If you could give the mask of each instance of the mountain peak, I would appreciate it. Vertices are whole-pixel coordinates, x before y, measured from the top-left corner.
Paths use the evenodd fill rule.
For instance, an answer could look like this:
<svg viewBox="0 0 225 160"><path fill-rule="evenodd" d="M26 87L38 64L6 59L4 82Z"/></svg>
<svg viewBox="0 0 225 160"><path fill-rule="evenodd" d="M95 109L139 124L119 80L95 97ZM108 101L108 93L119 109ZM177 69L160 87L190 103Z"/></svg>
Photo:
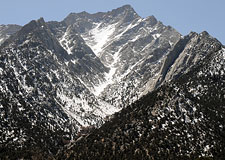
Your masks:
<svg viewBox="0 0 225 160"><path fill-rule="evenodd" d="M40 24L45 24L45 21L43 17L41 17L37 20L35 21Z"/></svg>
<svg viewBox="0 0 225 160"><path fill-rule="evenodd" d="M129 10L133 10L133 7L131 5L127 4L125 6L124 4L121 8Z"/></svg>
<svg viewBox="0 0 225 160"><path fill-rule="evenodd" d="M38 29L36 28L38 28L42 27L40 28L46 27L46 24L43 18L42 17L37 20L33 20L27 24L23 27L22 28L20 32L18 33L22 33L20 34L24 35L28 33L33 32L33 31Z"/></svg>
<svg viewBox="0 0 225 160"><path fill-rule="evenodd" d="M198 32L191 31L187 36L191 37L196 36L207 37L211 37L211 36L207 31L203 31L200 33L196 33Z"/></svg>
<svg viewBox="0 0 225 160"><path fill-rule="evenodd" d="M108 16L109 15L113 17L118 17L119 19L123 19L123 22L126 23L131 23L134 19L139 18L140 18L140 17L130 5L125 5L119 8L111 10L113 11L108 12Z"/></svg>
<svg viewBox="0 0 225 160"><path fill-rule="evenodd" d="M204 31L199 34L202 36L210 36L210 34L206 31Z"/></svg>
<svg viewBox="0 0 225 160"><path fill-rule="evenodd" d="M138 17L140 18L133 8L129 5L125 5L123 6L113 10L106 12L100 12L94 13L92 14L85 11L78 13L71 13L62 21L69 25L73 24L79 21L84 21L87 19L90 19L91 21L98 22L104 19L106 19L110 17L117 17L120 19L125 19L125 22L130 22L136 18ZM85 26L88 26L89 21L88 21L86 22L85 22Z"/></svg>
<svg viewBox="0 0 225 160"><path fill-rule="evenodd" d="M133 13L137 14L134 9L133 9L131 5L125 5L116 9L114 9L110 12L115 13L121 13L126 12L124 13L130 12L128 13Z"/></svg>
<svg viewBox="0 0 225 160"><path fill-rule="evenodd" d="M152 15L153 16L149 16L144 19L147 21L148 21L150 25L154 25L158 22L156 18Z"/></svg>
<svg viewBox="0 0 225 160"><path fill-rule="evenodd" d="M61 46L54 35L52 33L48 26L42 17L41 18L37 20L33 20L24 26L14 35L5 41L4 45L6 45L6 46L11 43L16 45L20 45L24 44L25 41L26 43L38 42L40 46L41 45L45 46L47 49L53 51L58 58L62 60L63 59L68 59L68 55L64 49Z"/></svg>

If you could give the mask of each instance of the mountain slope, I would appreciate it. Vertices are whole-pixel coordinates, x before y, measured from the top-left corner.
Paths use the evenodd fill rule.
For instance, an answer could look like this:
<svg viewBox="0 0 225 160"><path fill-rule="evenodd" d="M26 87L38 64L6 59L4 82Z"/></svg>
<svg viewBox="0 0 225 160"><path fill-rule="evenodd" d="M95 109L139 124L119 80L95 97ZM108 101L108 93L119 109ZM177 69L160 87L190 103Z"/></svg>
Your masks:
<svg viewBox="0 0 225 160"><path fill-rule="evenodd" d="M91 134L84 137L75 142L70 149L67 149L60 158L67 159L157 159L196 159L199 157L213 157L213 159L224 159L225 137L224 131L225 125L225 117L224 119L225 109L224 93L225 85L224 69L225 61L225 49L221 44L218 46L211 46L212 52L208 52L206 56L200 61L189 69L188 73L181 76L176 80L165 84L156 90L143 97L139 100L121 111L115 114L113 118L99 129L94 130ZM195 54L199 55L204 54L204 47L200 52Z"/></svg>
<svg viewBox="0 0 225 160"><path fill-rule="evenodd" d="M73 65L70 65L76 74L77 77L78 75L81 81L92 91L95 85L99 83L101 81L105 80L104 75L109 69L104 66L100 60L94 53L86 44L85 42L80 35L79 35L74 27L70 25L66 27L65 23L59 22L49 22L47 23L52 32L55 34L57 39L60 43L62 47L66 50L69 55L73 60ZM74 60L79 58L79 61Z"/></svg>
<svg viewBox="0 0 225 160"><path fill-rule="evenodd" d="M0 46L8 37L9 39L9 36L15 33L21 29L21 26L17 25L0 25Z"/></svg>
<svg viewBox="0 0 225 160"><path fill-rule="evenodd" d="M153 16L142 18L137 14L131 6L127 5L108 12L102 12L94 14L90 14L86 12L76 13L72 13L64 19L61 23L62 26L68 25L71 26L79 33L86 43L101 60L102 63L110 69L109 72L105 73L105 78L98 83L96 83L93 89L93 93L98 96L116 106L122 107L132 102L142 95L148 81L155 81L162 65L162 61L165 56L173 46L180 38L180 34L176 30L169 26L164 25ZM130 92L132 86L133 93Z"/></svg>
<svg viewBox="0 0 225 160"><path fill-rule="evenodd" d="M170 51L163 61L163 65L161 66L161 70L159 75L158 76L156 84L154 84L156 88L165 82L170 81L177 78L183 74L187 73L190 69L193 66L197 64L202 60L209 54L216 51L220 48L221 44L218 40L212 37L205 31L199 34L192 32L188 35L180 39ZM146 91L150 91L148 90L152 87L147 87ZM150 80L149 85L153 85L151 81Z"/></svg>
<svg viewBox="0 0 225 160"><path fill-rule="evenodd" d="M32 21L26 25L18 32L5 41L0 48L0 97L1 122L0 125L0 140L1 144L0 149L3 157L11 152L16 154L9 154L13 156L19 156L20 152L26 151L31 152L37 150L38 153L39 149L43 154L56 153L61 146L61 140L63 136L68 135L73 138L80 129L81 126L87 126L92 125L97 127L102 124L106 115L110 115L117 111L114 107L96 98L84 84L77 74L74 68L79 67L72 61L77 61L81 68L85 68L90 59L96 68L101 64L98 58L94 56L93 52L83 52L82 57L77 56L76 52L68 53L57 40L42 18L36 21ZM91 65L84 71L84 75L95 70ZM102 65L103 67L97 70L101 75L101 69L104 70L106 68ZM77 45L78 49L82 50L85 46Z"/></svg>
<svg viewBox="0 0 225 160"><path fill-rule="evenodd" d="M192 33L187 36L183 37L172 27L164 25L153 16L141 19L130 5L126 5L112 11L90 14L86 12L72 13L61 22L50 21L46 23L43 18L30 23L7 34L13 34L0 45L0 157L8 159L31 159L32 156L38 159L51 158L59 154L63 147L68 148L68 153L61 156L80 159L97 158L107 159L111 157L119 159L123 158L127 159L144 156L148 158L155 157L170 157L170 159L180 157L195 158L202 155L220 157L224 147L223 134L223 116L224 110L223 105L224 89L224 50L220 42L213 38L205 32L200 34ZM150 91L154 91L136 102L132 103ZM81 153L71 150L77 147L81 149ZM116 112L128 106L118 114L112 115ZM93 130L93 134L85 135ZM101 126L100 130L94 129ZM103 125L105 121L110 121Z"/></svg>

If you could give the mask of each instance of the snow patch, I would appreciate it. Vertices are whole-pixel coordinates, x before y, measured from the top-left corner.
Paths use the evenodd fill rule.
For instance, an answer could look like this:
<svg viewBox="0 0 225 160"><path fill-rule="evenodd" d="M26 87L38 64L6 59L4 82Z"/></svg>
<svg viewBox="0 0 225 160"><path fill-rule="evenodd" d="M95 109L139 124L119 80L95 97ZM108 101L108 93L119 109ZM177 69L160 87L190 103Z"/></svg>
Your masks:
<svg viewBox="0 0 225 160"><path fill-rule="evenodd" d="M92 89L88 86L87 85L82 79L77 76L76 78L88 89L90 89L88 90L93 92L93 89Z"/></svg>
<svg viewBox="0 0 225 160"><path fill-rule="evenodd" d="M54 118L54 116L50 113L49 112L47 116L50 118Z"/></svg>
<svg viewBox="0 0 225 160"><path fill-rule="evenodd" d="M119 54L122 48L118 50L113 56L113 63L107 67L111 68L110 69L110 71L109 72L105 74L105 82L103 82L103 83L99 85L94 88L95 92L93 93L97 96L99 96L110 83L111 85L114 81L113 77L116 72L117 69L116 65L119 60L120 56L119 58Z"/></svg>
<svg viewBox="0 0 225 160"><path fill-rule="evenodd" d="M152 45L150 42L149 44L144 47L141 51L142 52L146 50L146 49Z"/></svg>
<svg viewBox="0 0 225 160"><path fill-rule="evenodd" d="M104 114L104 118L106 116L110 116L117 112L118 112L122 109L117 108L112 105L111 105L108 103L104 101L102 101L101 103L100 101L100 106L105 106L101 108L101 109Z"/></svg>
<svg viewBox="0 0 225 160"><path fill-rule="evenodd" d="M0 44L2 44L4 40L4 38L0 38Z"/></svg>
<svg viewBox="0 0 225 160"><path fill-rule="evenodd" d="M154 34L152 35L154 39L156 39L160 37L162 35L160 34L156 33L158 34Z"/></svg>
<svg viewBox="0 0 225 160"><path fill-rule="evenodd" d="M96 119L87 119L86 114L86 113L90 113L98 119L103 119L107 116L109 116L121 110L111 105L106 102L100 101L98 106L102 106L100 107L98 107L96 106L92 108L89 104L85 97L81 94L79 98L73 95L68 95L62 91L58 90L57 91L57 99L55 99L56 101L68 115L75 119L79 124L79 125L87 127L88 126L90 126L90 124L95 124ZM50 117L51 117L51 115L47 115Z"/></svg>
<svg viewBox="0 0 225 160"><path fill-rule="evenodd" d="M26 40L20 45L18 46L22 46L30 42L30 40L26 39L28 40Z"/></svg>
<svg viewBox="0 0 225 160"><path fill-rule="evenodd" d="M80 115L79 114L75 114L77 110L78 111L79 111L81 107L86 113L93 111L92 110L88 104L88 103L85 99L81 97L82 98L78 98L74 96L69 96L62 92L58 90L57 91L57 98L61 100L59 101L61 101L63 105L64 103L64 107L62 107L66 113L78 121L79 124L83 126L88 126L88 124L82 120L81 119ZM57 102L60 104L61 104L61 103Z"/></svg>
<svg viewBox="0 0 225 160"><path fill-rule="evenodd" d="M75 64L79 61L78 60L74 60L76 59L70 61L74 64Z"/></svg>
<svg viewBox="0 0 225 160"><path fill-rule="evenodd" d="M69 62L67 62L69 61L65 62L66 66L68 66Z"/></svg>
<svg viewBox="0 0 225 160"><path fill-rule="evenodd" d="M68 35L69 37L67 30L63 36L59 41L62 47L66 50L68 54L72 54L71 48L69 46Z"/></svg>
<svg viewBox="0 0 225 160"><path fill-rule="evenodd" d="M108 85L113 83L113 75L115 74L116 70L116 68L111 68L109 72L105 74L105 77L106 81L99 85L94 88L95 91L94 92L95 95L98 96L101 94Z"/></svg>
<svg viewBox="0 0 225 160"><path fill-rule="evenodd" d="M105 23L95 23L95 28L89 31L88 35L81 35L84 40L85 40L89 47L91 47L91 48L98 57L102 51L104 46L110 39L110 38L113 34L115 30L116 26L116 24L112 24L107 26L101 27Z"/></svg>
<svg viewBox="0 0 225 160"><path fill-rule="evenodd" d="M140 24L141 21L142 23L143 19L139 19L136 23L132 24L129 24L125 29L124 27L124 31L122 31L119 35L115 36L114 40L115 39L119 39L121 36L125 35L123 34L125 33L129 30ZM140 35L137 36L137 37L132 40L132 41L136 41L134 40L140 36Z"/></svg>
<svg viewBox="0 0 225 160"><path fill-rule="evenodd" d="M204 152L208 152L210 148L209 145L206 145L204 148Z"/></svg>
<svg viewBox="0 0 225 160"><path fill-rule="evenodd" d="M1 67L0 69L0 75L4 74L3 73L3 69Z"/></svg>
<svg viewBox="0 0 225 160"><path fill-rule="evenodd" d="M131 40L129 41L131 42L135 42L137 40L142 36L140 35L138 35Z"/></svg>

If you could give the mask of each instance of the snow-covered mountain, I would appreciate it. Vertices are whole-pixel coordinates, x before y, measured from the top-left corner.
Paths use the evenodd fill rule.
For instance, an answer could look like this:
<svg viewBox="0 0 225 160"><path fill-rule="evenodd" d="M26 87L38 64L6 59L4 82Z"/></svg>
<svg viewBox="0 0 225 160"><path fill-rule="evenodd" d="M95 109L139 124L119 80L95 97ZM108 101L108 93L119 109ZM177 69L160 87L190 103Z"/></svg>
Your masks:
<svg viewBox="0 0 225 160"><path fill-rule="evenodd" d="M110 69L109 72L105 73L105 80L95 85L93 93L97 96L99 96L103 99L117 106L124 106L140 97L145 89L148 81L155 81L162 65L162 61L168 52L179 39L181 36L176 30L169 26L164 25L153 16L142 18L135 12L131 6L126 5L122 7L106 13L102 13L90 14L86 12L76 13L71 14L63 20L63 23L74 27L79 33L86 43L101 60L102 63ZM150 90L155 89L153 85Z"/></svg>
<svg viewBox="0 0 225 160"><path fill-rule="evenodd" d="M206 32L199 34L193 32L183 38L173 27L164 25L153 16L141 18L130 5L126 5L111 11L92 14L85 12L69 14L62 22L53 21L45 22L43 18L33 21L22 27L9 25L0 27L0 71L0 157L14 156L24 158L33 155L38 158L56 154L61 148L64 137L76 138L77 133L86 128L99 127L111 118L114 114L149 92L153 91L162 85L167 85L190 71L212 53L223 53L220 42L213 38ZM139 112L138 106L131 113ZM189 93L196 95L198 91ZM159 101L153 101L158 105Z"/></svg>

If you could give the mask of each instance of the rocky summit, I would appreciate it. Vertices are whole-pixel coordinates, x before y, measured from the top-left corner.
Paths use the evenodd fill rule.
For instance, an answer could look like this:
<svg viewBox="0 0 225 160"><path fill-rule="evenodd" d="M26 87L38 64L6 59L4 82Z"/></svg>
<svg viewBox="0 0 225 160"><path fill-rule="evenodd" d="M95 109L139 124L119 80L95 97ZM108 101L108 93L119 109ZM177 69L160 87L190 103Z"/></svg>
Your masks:
<svg viewBox="0 0 225 160"><path fill-rule="evenodd" d="M13 25L0 25L0 159L201 159L223 159L225 151L224 117L225 111L225 87L224 83L225 47L216 39L212 37L205 31L199 34L194 32L183 36L173 28L165 25L152 16L141 18L129 4L111 11L92 14L85 12L69 14L62 22L52 21L47 22L42 18L34 20L23 26Z"/></svg>

